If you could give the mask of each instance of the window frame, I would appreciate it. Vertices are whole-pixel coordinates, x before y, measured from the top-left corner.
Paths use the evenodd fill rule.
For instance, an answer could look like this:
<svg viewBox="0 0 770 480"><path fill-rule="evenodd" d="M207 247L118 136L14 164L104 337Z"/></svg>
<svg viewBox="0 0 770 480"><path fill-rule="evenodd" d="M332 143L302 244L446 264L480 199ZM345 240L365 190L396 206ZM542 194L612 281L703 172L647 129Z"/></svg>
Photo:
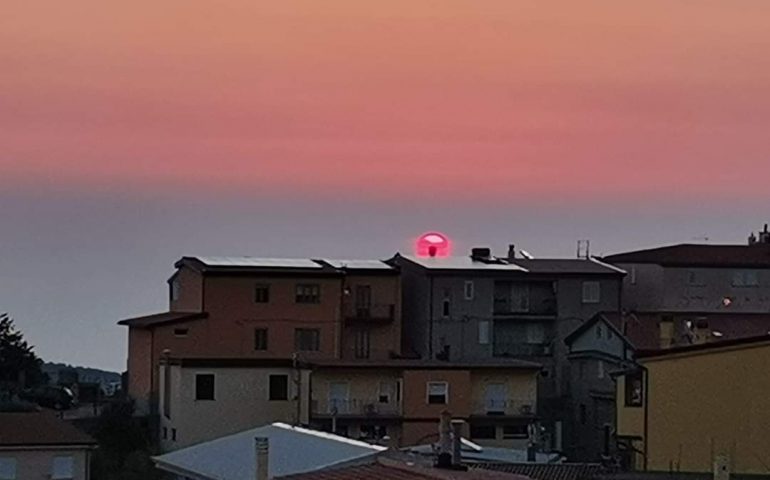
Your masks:
<svg viewBox="0 0 770 480"><path fill-rule="evenodd" d="M491 321L487 320L479 320L477 328L478 344L481 345L488 345L492 344L491 338L492 328ZM483 325L486 328L482 328ZM481 335L483 331L484 335Z"/></svg>
<svg viewBox="0 0 770 480"><path fill-rule="evenodd" d="M599 304L601 301L601 282L594 280L584 280L581 285L581 304ZM589 287L595 287L595 291L591 288ZM596 295L592 295L593 292Z"/></svg>
<svg viewBox="0 0 770 480"><path fill-rule="evenodd" d="M640 408L644 406L646 392L645 391L645 387L644 374L642 370L638 370L625 375L624 381L624 406L631 408ZM635 401L633 399L633 382L639 380L639 399Z"/></svg>
<svg viewBox="0 0 770 480"><path fill-rule="evenodd" d="M18 461L16 457L8 456L0 456L0 462L6 462L9 466L8 470L11 472L12 476L6 476L0 477L0 480L18 480Z"/></svg>
<svg viewBox="0 0 770 480"><path fill-rule="evenodd" d="M254 351L267 351L269 344L269 337L268 328L264 327L254 327ZM264 340L260 343L259 340ZM261 347L262 343L264 345Z"/></svg>
<svg viewBox="0 0 770 480"><path fill-rule="evenodd" d="M195 385L194 398L196 402L201 401L205 402L208 401L216 401L216 374L211 372L195 372ZM202 398L199 394L199 377L212 377L211 398Z"/></svg>
<svg viewBox="0 0 770 480"><path fill-rule="evenodd" d="M321 330L318 328L308 328L295 328L294 333L295 340L294 343L295 351L302 352L316 352L320 351L321 335ZM302 343L301 338L301 334L307 334L312 332L314 335L313 340L311 348L305 348L300 344Z"/></svg>
<svg viewBox="0 0 770 480"><path fill-rule="evenodd" d="M254 303L259 304L263 304L270 303L270 284L264 283L258 283L254 285Z"/></svg>
<svg viewBox="0 0 770 480"><path fill-rule="evenodd" d="M75 459L73 455L57 455L52 458L51 465L51 472L49 478L52 480L71 480L75 478ZM64 462L63 469L68 472L61 474L57 472L57 466L62 469L62 462Z"/></svg>
<svg viewBox="0 0 770 480"><path fill-rule="evenodd" d="M430 405L449 405L449 383L446 381L427 381L426 384L426 403ZM443 392L444 402L432 402L430 397L435 397L439 394L431 394L431 386L438 386L440 385L444 387L444 394Z"/></svg>
<svg viewBox="0 0 770 480"><path fill-rule="evenodd" d="M299 283L295 285L295 304L321 304L321 285L317 283Z"/></svg>
<svg viewBox="0 0 770 480"><path fill-rule="evenodd" d="M283 401L288 401L290 397L290 380L288 374L280 373L274 373L268 375L268 401L274 402ZM285 379L285 395L284 393L285 398L281 398L280 399L281 395L274 395L273 388L273 382L274 377L275 379L281 378Z"/></svg>
<svg viewBox="0 0 770 480"><path fill-rule="evenodd" d="M357 359L369 359L371 354L371 334L369 329L363 328L355 331L354 335L354 357Z"/></svg>
<svg viewBox="0 0 770 480"><path fill-rule="evenodd" d="M475 297L475 285L473 280L466 280L463 287L464 297L465 301L472 301Z"/></svg>

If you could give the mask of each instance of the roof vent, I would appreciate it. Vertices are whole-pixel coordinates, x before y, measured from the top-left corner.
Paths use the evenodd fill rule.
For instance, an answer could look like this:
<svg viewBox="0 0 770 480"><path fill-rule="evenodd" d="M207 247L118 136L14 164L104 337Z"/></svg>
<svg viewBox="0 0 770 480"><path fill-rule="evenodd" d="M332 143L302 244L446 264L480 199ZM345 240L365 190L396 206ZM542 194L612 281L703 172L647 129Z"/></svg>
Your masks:
<svg viewBox="0 0 770 480"><path fill-rule="evenodd" d="M471 249L471 259L475 261L487 261L491 259L491 249L487 247L476 247Z"/></svg>

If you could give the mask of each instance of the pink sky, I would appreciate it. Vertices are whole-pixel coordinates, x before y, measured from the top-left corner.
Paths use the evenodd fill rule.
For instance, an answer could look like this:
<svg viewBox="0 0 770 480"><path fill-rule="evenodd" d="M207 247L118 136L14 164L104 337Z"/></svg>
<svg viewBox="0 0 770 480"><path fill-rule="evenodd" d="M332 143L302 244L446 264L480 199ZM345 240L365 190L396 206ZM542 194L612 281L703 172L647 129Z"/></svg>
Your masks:
<svg viewBox="0 0 770 480"><path fill-rule="evenodd" d="M449 194L479 198L548 197L606 199L622 194L637 199L671 197L762 197L770 174L770 88L770 2L759 0L562 1L365 1L137 0L127 2L10 0L0 10L0 177L14 184L88 189L120 184L143 189L208 185L210 189L325 194L366 185L359 194L374 198Z"/></svg>

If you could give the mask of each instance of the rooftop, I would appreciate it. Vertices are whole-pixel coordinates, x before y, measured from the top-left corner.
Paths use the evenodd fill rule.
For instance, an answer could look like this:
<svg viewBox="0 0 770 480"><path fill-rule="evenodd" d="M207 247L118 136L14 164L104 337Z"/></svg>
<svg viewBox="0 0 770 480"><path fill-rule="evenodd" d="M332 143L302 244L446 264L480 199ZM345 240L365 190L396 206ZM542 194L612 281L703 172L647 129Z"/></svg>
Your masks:
<svg viewBox="0 0 770 480"><path fill-rule="evenodd" d="M718 353L722 350L729 348L742 347L746 348L760 346L766 346L770 345L770 334L764 334L764 335L709 342L691 345L679 346L663 349L645 350L637 351L637 358L640 360L661 358L670 356L687 354Z"/></svg>
<svg viewBox="0 0 770 480"><path fill-rule="evenodd" d="M535 480L589 480L598 476L603 471L601 464L579 463L547 464L523 463L487 463L474 465L474 469L486 471L505 472L525 476Z"/></svg>
<svg viewBox="0 0 770 480"><path fill-rule="evenodd" d="M387 264L380 260L372 259L320 259L319 262L323 262L337 269L358 270L395 270L393 266Z"/></svg>
<svg viewBox="0 0 770 480"><path fill-rule="evenodd" d="M247 267L266 268L321 269L322 265L310 259L298 258L264 258L248 256L201 256L199 257L192 257L208 267Z"/></svg>
<svg viewBox="0 0 770 480"><path fill-rule="evenodd" d="M117 324L131 327L144 328L151 327L179 322L194 320L205 318L209 315L204 312L189 312L171 311L165 312L121 320Z"/></svg>
<svg viewBox="0 0 770 480"><path fill-rule="evenodd" d="M770 268L770 244L759 243L751 245L719 245L697 244L681 244L641 250L609 255L602 258L603 261L615 264L647 263L668 266L717 267L737 267Z"/></svg>
<svg viewBox="0 0 770 480"><path fill-rule="evenodd" d="M299 474L350 462L366 463L374 460L375 456L386 449L381 447L323 432L278 423L274 423L165 454L153 458L158 468L179 475L207 479L254 480L257 463L255 447L255 437L266 437L269 442L269 453L268 466L270 478Z"/></svg>
<svg viewBox="0 0 770 480"><path fill-rule="evenodd" d="M43 410L31 412L0 412L0 448L13 447L68 446L66 447L78 446L91 447L96 445L96 440L84 433L68 422L59 418L52 412Z"/></svg>
<svg viewBox="0 0 770 480"><path fill-rule="evenodd" d="M553 258L531 259L516 258L510 259L493 257L488 260L475 259L470 256L438 257L419 257L411 255L399 255L395 258L400 257L419 266L429 270L494 272L514 272L538 274L608 274L615 275L624 274L624 271L612 265L608 265L599 260L591 258L587 259L561 259Z"/></svg>

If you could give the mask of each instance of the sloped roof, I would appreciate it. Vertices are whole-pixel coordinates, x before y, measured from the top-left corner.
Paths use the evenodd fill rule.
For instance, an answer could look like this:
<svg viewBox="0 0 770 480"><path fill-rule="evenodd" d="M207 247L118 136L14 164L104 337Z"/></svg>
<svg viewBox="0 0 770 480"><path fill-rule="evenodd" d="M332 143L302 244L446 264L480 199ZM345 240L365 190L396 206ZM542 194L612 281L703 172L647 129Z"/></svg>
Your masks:
<svg viewBox="0 0 770 480"><path fill-rule="evenodd" d="M428 270L449 271L508 272L516 272L538 274L584 274L623 275L624 271L612 265L608 265L597 259L559 258L525 259L517 258L513 259L495 258L489 261L477 260L467 256L443 257L421 257L410 255L399 255L395 258L402 258Z"/></svg>
<svg viewBox="0 0 770 480"><path fill-rule="evenodd" d="M206 318L209 315L205 312L193 312L172 311L165 312L126 319L119 321L117 324L132 327L141 328L145 328L174 323Z"/></svg>
<svg viewBox="0 0 770 480"><path fill-rule="evenodd" d="M628 252L609 255L602 258L603 261L615 264L647 263L672 266L713 267L731 267L770 268L770 244L739 245L679 244L674 245Z"/></svg>
<svg viewBox="0 0 770 480"><path fill-rule="evenodd" d="M526 463L489 463L473 465L473 469L488 470L499 472L504 472L526 476L534 480L589 480L594 478L602 473L602 467L600 464L578 463L548 464Z"/></svg>
<svg viewBox="0 0 770 480"><path fill-rule="evenodd" d="M740 346L770 345L770 333L758 336L730 339L690 345L677 346L669 348L639 351L637 356L640 360L656 358L689 353L712 352L717 352L722 349Z"/></svg>
<svg viewBox="0 0 770 480"><path fill-rule="evenodd" d="M595 325L600 322L608 326L628 347L635 348L631 341L622 333L616 325L612 322L602 313L598 313L583 323L568 335L564 339L565 344L570 345L584 333Z"/></svg>
<svg viewBox="0 0 770 480"><path fill-rule="evenodd" d="M406 480L529 480L527 477L508 473L477 470L461 470L441 469L423 466L412 465L395 461L382 459L374 463L337 469L330 469L285 477L281 477L281 480Z"/></svg>
<svg viewBox="0 0 770 480"><path fill-rule="evenodd" d="M269 442L269 477L272 478L312 471L340 464L372 461L379 452L386 450L386 448L326 433L278 423L273 423L155 457L152 457L159 469L179 474L215 480L223 479L232 480L253 480L256 468L255 437L267 437Z"/></svg>
<svg viewBox="0 0 770 480"><path fill-rule="evenodd" d="M437 270L459 270L492 271L526 272L526 269L517 265L509 263L503 260L496 262L486 262L474 260L469 256L437 257L420 257L412 255L399 255L395 258L402 258L426 269Z"/></svg>
<svg viewBox="0 0 770 480"><path fill-rule="evenodd" d="M91 437L78 429L70 423L59 418L52 412L43 410L30 412L0 412L0 448L7 447L72 446L84 446L91 447L96 445L96 441Z"/></svg>

